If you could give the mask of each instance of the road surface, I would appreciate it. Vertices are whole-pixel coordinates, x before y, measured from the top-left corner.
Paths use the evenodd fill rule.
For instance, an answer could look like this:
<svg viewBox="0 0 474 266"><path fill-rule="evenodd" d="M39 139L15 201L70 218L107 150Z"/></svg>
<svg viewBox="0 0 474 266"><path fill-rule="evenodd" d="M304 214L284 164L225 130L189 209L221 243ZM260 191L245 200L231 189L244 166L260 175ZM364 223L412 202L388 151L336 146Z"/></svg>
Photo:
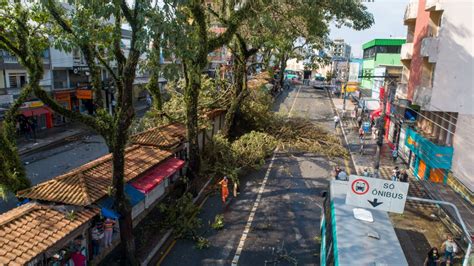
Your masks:
<svg viewBox="0 0 474 266"><path fill-rule="evenodd" d="M202 233L210 240L210 248L202 250L195 249L191 240L178 240L164 257L157 258L152 262L164 265L230 265L234 262L243 265L292 265L292 259L300 265L319 265L319 246L318 242L321 207L323 199L320 195L322 191L326 190L333 163L326 158L311 154L293 155L276 151L271 161L260 170L243 178L241 189L242 193L227 206L223 207L218 195L210 196L203 206L200 217L205 225L212 222L216 214L224 214L225 227L220 231L209 229ZM318 91L309 87L298 87L286 92L277 101L275 110L287 114L290 118L294 116L303 116L320 123L329 130L334 131L332 120L333 114L330 102L324 91ZM278 256L276 250L280 250L288 256Z"/></svg>

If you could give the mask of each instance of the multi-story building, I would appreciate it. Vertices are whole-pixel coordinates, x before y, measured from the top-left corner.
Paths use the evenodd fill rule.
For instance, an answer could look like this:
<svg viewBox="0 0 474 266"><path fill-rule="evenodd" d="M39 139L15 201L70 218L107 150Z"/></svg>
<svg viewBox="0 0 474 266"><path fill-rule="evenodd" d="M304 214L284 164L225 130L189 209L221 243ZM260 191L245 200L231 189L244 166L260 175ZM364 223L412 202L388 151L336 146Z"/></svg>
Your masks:
<svg viewBox="0 0 474 266"><path fill-rule="evenodd" d="M473 132L474 118L474 79L473 75L474 71L473 61L474 55L472 17L474 2L470 1L424 0L410 1L405 13L404 22L407 27L407 43L403 45L401 58L403 63L403 73L401 83L397 90L398 102L416 117L416 121L406 128L402 128L398 144L403 156L407 159L418 178L430 180L436 182L447 182L470 192L474 191L474 156L472 152L474 148Z"/></svg>
<svg viewBox="0 0 474 266"><path fill-rule="evenodd" d="M17 58L6 51L0 50L0 107L4 107L7 108L19 95L22 88L28 81L27 70L19 63ZM29 119L34 119L36 123L36 129L40 130L53 127L52 116L52 111L32 95L24 102L20 109L20 113ZM40 82L40 87L41 85L46 92L51 92L52 84L51 69L50 50L46 49L43 54L43 62L44 72L42 80Z"/></svg>
<svg viewBox="0 0 474 266"><path fill-rule="evenodd" d="M345 43L344 39L334 39L333 44L331 52L333 60L337 60L346 61L351 58L351 46L346 43Z"/></svg>
<svg viewBox="0 0 474 266"><path fill-rule="evenodd" d="M361 83L361 91L364 96L370 96L375 99L379 99L379 92L385 81L385 76L396 77L400 76L402 71L402 65L400 61L400 54L401 46L405 43L405 39L396 39L393 38L389 39L374 39L362 45L363 51L363 63L362 67L363 71L363 76Z"/></svg>

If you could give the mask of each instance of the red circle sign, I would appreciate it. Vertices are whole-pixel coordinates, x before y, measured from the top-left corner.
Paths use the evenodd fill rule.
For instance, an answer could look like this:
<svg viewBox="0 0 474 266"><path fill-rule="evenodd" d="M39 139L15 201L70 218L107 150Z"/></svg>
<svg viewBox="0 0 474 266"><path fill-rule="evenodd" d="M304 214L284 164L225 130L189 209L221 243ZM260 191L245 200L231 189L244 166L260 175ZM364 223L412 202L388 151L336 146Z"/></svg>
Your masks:
<svg viewBox="0 0 474 266"><path fill-rule="evenodd" d="M366 180L362 179L357 179L352 182L351 186L353 193L354 193L358 195L362 195L366 194L369 190L369 184Z"/></svg>

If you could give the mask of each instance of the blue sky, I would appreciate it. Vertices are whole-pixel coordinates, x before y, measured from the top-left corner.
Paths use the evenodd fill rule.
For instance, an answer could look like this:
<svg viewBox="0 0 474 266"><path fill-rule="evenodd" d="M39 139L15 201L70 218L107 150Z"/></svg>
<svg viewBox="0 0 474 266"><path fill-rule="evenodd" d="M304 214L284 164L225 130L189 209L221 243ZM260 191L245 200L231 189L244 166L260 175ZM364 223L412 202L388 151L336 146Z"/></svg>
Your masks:
<svg viewBox="0 0 474 266"><path fill-rule="evenodd" d="M406 28L403 23L404 12L409 0L374 0L374 2L363 3L368 7L369 12L373 14L375 22L371 28L363 31L356 31L346 27L338 28L333 25L331 28L330 39L344 39L352 48L352 53L354 57L361 57L362 53L362 44L374 38L406 37Z"/></svg>

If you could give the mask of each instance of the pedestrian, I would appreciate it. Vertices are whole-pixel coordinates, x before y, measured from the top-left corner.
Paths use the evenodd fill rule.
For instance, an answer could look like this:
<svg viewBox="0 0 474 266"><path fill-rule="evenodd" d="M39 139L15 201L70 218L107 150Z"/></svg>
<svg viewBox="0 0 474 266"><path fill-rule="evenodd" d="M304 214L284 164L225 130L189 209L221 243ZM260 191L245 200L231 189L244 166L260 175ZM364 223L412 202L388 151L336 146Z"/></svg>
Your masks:
<svg viewBox="0 0 474 266"><path fill-rule="evenodd" d="M335 174L335 179L338 179L338 176L341 171L340 167L338 166L336 166L334 170Z"/></svg>
<svg viewBox="0 0 474 266"><path fill-rule="evenodd" d="M363 140L365 133L362 127L360 127L359 130L359 139Z"/></svg>
<svg viewBox="0 0 474 266"><path fill-rule="evenodd" d="M401 182L408 182L408 174L406 169L403 169L400 174L399 178Z"/></svg>
<svg viewBox="0 0 474 266"><path fill-rule="evenodd" d="M376 137L377 139L378 131L374 125L372 128L372 136L375 141Z"/></svg>
<svg viewBox="0 0 474 266"><path fill-rule="evenodd" d="M398 181L397 170L395 169L392 170L391 180L394 181Z"/></svg>
<svg viewBox="0 0 474 266"><path fill-rule="evenodd" d="M35 143L37 138L36 135L37 126L38 122L36 117L33 117L31 123L31 130L33 137Z"/></svg>
<svg viewBox="0 0 474 266"><path fill-rule="evenodd" d="M148 95L147 93L146 97L146 101L147 107L151 107L152 103L152 98L149 93Z"/></svg>
<svg viewBox="0 0 474 266"><path fill-rule="evenodd" d="M349 180L348 179L347 173L343 170L345 169L341 169L340 174L339 172L337 180L345 181Z"/></svg>
<svg viewBox="0 0 474 266"><path fill-rule="evenodd" d="M100 253L100 250L101 242L104 236L103 231L101 233L101 229L96 224L93 228L91 233L93 250L93 255L96 256Z"/></svg>
<svg viewBox="0 0 474 266"><path fill-rule="evenodd" d="M221 185L221 196L223 204L227 203L226 202L226 200L229 194L228 187L228 180L226 176L224 176L222 180L218 183Z"/></svg>
<svg viewBox="0 0 474 266"><path fill-rule="evenodd" d="M365 177L369 177L370 175L369 170L368 172L368 168L364 168L362 175Z"/></svg>
<svg viewBox="0 0 474 266"><path fill-rule="evenodd" d="M339 116L335 115L337 116L334 116L335 129L336 127L337 129L338 124L339 126L340 120Z"/></svg>
<svg viewBox="0 0 474 266"><path fill-rule="evenodd" d="M112 243L113 230L115 222L111 219L109 218L108 217L104 223L105 242L104 246L107 247L105 248L109 247Z"/></svg>
<svg viewBox="0 0 474 266"><path fill-rule="evenodd" d="M396 147L394 147L392 151L392 154L393 162L396 162L398 157L398 151Z"/></svg>
<svg viewBox="0 0 474 266"><path fill-rule="evenodd" d="M456 244L453 239L452 235L448 235L447 238L447 240L442 244L441 249L445 249L444 258L446 262L446 265L451 265L452 262L453 264L454 255L457 251L458 248Z"/></svg>
<svg viewBox="0 0 474 266"><path fill-rule="evenodd" d="M437 266L439 262L440 257L439 254L438 250L436 247L432 247L434 248L431 248L427 255L424 262L424 266Z"/></svg>
<svg viewBox="0 0 474 266"><path fill-rule="evenodd" d="M71 260L73 261L73 265L76 266L86 266L86 260L87 260L86 256L81 253L81 251L77 250L78 251L74 251L71 256Z"/></svg>
<svg viewBox="0 0 474 266"><path fill-rule="evenodd" d="M357 120L358 128L361 128L362 126L362 121L363 123L362 118L362 116L358 116Z"/></svg>

